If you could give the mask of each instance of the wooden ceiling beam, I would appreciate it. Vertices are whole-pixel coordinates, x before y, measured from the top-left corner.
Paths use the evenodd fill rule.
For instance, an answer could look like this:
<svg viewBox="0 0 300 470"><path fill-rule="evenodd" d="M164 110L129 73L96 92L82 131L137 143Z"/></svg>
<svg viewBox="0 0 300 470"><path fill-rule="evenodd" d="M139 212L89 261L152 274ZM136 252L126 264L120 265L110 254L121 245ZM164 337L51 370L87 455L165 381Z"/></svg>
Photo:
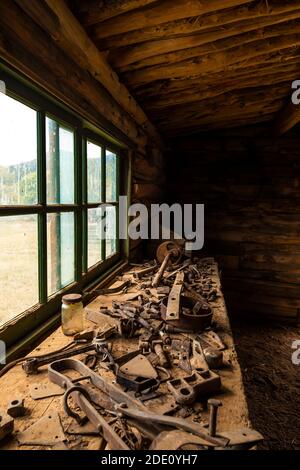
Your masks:
<svg viewBox="0 0 300 470"><path fill-rule="evenodd" d="M126 13L129 11L144 7L148 5L157 1L158 0L126 0L118 1L96 0L84 0L84 2L81 0L75 0L76 9L79 17L82 23L86 26L94 25L115 17L121 14Z"/></svg>
<svg viewBox="0 0 300 470"><path fill-rule="evenodd" d="M227 119L224 121L218 122L215 126L214 123L210 123L192 126L185 128L181 128L169 130L170 129L164 129L164 133L168 139L180 138L185 136L189 137L202 132L208 132L217 129L218 131L226 129L231 129L242 128L258 124L269 123L272 119L274 113L270 112L263 115L257 116L257 113L253 116L248 116L245 120L237 117L229 121Z"/></svg>
<svg viewBox="0 0 300 470"><path fill-rule="evenodd" d="M272 0L267 3L263 1L256 3L249 8L249 5L245 4L223 10L186 18L161 24L134 30L127 33L115 34L106 38L99 37L97 33L97 28L89 28L88 31L90 35L97 44L100 50L105 50L128 46L149 41L164 40L166 37L170 39L196 34L200 32L207 32L212 28L219 28L222 26L237 25L244 21L251 20L256 21L264 17L269 17L291 13L300 8L300 0L294 0L292 3L288 0L273 4ZM99 27L99 32L101 35L101 28Z"/></svg>
<svg viewBox="0 0 300 470"><path fill-rule="evenodd" d="M289 35L294 31L300 31L300 22L299 20L295 22L281 24L280 27L272 26L261 30L245 33L221 40L205 44L200 46L165 54L132 64L130 66L119 68L115 67L119 74L123 74L152 67L168 64L169 65L179 63L190 59L202 57L211 54L215 54L227 51L232 51L234 47L240 48L248 44L257 43L259 41Z"/></svg>
<svg viewBox="0 0 300 470"><path fill-rule="evenodd" d="M187 59L187 58L211 52L214 48L218 50L223 50L232 46L234 41L240 44L263 38L271 37L275 35L286 34L294 30L300 24L295 21L300 19L300 9L283 15L267 16L261 19L251 20L236 24L230 25L226 28L215 28L202 33L170 39L164 39L157 41L153 41L122 48L114 49L108 54L107 59L115 69L122 72L164 63L169 63Z"/></svg>
<svg viewBox="0 0 300 470"><path fill-rule="evenodd" d="M277 84L270 86L254 88L247 90L241 90L237 92L230 92L224 95L217 100L210 98L202 101L199 106L196 107L192 104L181 105L176 107L176 113L172 114L172 119L170 123L170 126L177 122L179 123L184 122L189 123L193 116L213 116L216 120L219 115L228 113L228 120L231 116L231 111L229 110L239 109L241 113L246 112L254 106L261 107L267 106L268 103L280 100L284 100L290 87L290 83L285 81L285 85ZM170 109L156 111L151 113L151 116L158 122L170 121Z"/></svg>
<svg viewBox="0 0 300 470"><path fill-rule="evenodd" d="M234 67L239 63L247 64L252 60L253 65L262 56L300 46L300 33L289 34L282 37L276 37L265 40L261 40L255 41L249 44L233 47L227 50L188 60L169 65L158 66L150 67L129 73L123 75L124 80L129 86L136 87L156 80L171 79L186 77L191 77L205 73L212 72L222 72Z"/></svg>
<svg viewBox="0 0 300 470"><path fill-rule="evenodd" d="M106 90L85 70L67 56L31 18L23 13L13 0L0 1L0 57L35 83L96 126L106 129L114 135L114 130L111 129L112 125L120 130L141 149L148 143L146 135L129 116L120 107Z"/></svg>
<svg viewBox="0 0 300 470"><path fill-rule="evenodd" d="M192 89L188 88L185 92L173 93L167 96L158 96L155 100L143 101L144 106L148 113L161 110L163 111L167 109L171 112L178 106L191 103L196 107L203 101L210 98L219 98L228 93L255 88L261 83L262 85L267 86L278 84L286 85L287 81L289 84L291 80L298 78L299 66L298 67L298 72L294 69L294 75L289 75L287 79L286 71L274 75L272 74L263 74L260 76L255 75L243 80L238 79L231 81L225 82L221 80L218 84L210 85L205 88L200 87Z"/></svg>
<svg viewBox="0 0 300 470"><path fill-rule="evenodd" d="M211 74L205 77L200 77L196 79L185 79L177 81L173 81L165 86L162 85L160 89L154 81L152 88L151 84L144 89L138 90L136 94L148 109L160 109L170 104L179 104L186 99L193 102L198 94L202 98L207 93L213 96L217 96L227 88L239 89L259 83L275 83L285 77L291 79L298 76L300 65L300 54L298 60L291 63L281 63L269 65L265 63L256 67L252 67L234 71L226 72L221 76L218 74Z"/></svg>
<svg viewBox="0 0 300 470"><path fill-rule="evenodd" d="M123 14L102 23L96 27L94 33L98 39L100 39L118 34L122 34L131 31L157 25L171 21L181 20L180 19L204 14L210 12L216 12L220 10L243 4L250 4L255 2L252 0L201 0L201 2L197 0L165 0L163 1L158 1L143 8Z"/></svg>
<svg viewBox="0 0 300 470"><path fill-rule="evenodd" d="M63 50L77 63L85 70L88 70L91 75L104 86L104 87L124 110L130 116L134 119L141 128L158 146L163 147L162 141L157 131L148 118L124 85L120 81L117 75L110 66L95 45L87 35L85 31L69 9L63 0L16 0L19 6L37 22L53 39L59 47Z"/></svg>

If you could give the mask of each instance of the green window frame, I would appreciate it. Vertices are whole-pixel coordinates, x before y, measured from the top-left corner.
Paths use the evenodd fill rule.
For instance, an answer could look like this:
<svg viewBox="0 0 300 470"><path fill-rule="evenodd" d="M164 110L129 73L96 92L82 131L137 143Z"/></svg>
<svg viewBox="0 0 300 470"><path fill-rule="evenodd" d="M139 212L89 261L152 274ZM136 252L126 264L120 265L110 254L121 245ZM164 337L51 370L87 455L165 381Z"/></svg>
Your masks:
<svg viewBox="0 0 300 470"><path fill-rule="evenodd" d="M119 207L118 200L120 192L125 195L129 192L128 173L128 142L124 143L102 129L98 128L82 119L70 109L58 102L53 98L30 83L13 74L0 64L0 79L6 83L6 94L11 97L35 110L37 115L37 204L25 205L0 206L0 217L30 214L36 214L38 221L38 280L39 304L29 309L5 324L1 326L0 339L5 341L8 347L48 319L58 310L62 295L67 292L76 290L80 291L94 281L100 278L103 273L107 273L123 261L126 256L128 244L126 240L120 242L118 238L118 221ZM72 132L74 137L74 202L65 204L57 203L48 203L47 198L46 137L46 121L48 117L59 126ZM49 292L48 285L47 224L47 217L64 213L72 213L74 218L74 282L60 288L55 292ZM90 267L88 265L88 211L99 208L105 213L107 202L115 213L116 221L114 247L113 253L107 253L107 240L99 239L100 245L101 259ZM101 200L94 202L88 202L87 159L87 145L89 141L101 148ZM106 164L108 152L114 153L116 165L115 171L116 179L115 197L113 201L106 201ZM31 313L37 313L32 317Z"/></svg>

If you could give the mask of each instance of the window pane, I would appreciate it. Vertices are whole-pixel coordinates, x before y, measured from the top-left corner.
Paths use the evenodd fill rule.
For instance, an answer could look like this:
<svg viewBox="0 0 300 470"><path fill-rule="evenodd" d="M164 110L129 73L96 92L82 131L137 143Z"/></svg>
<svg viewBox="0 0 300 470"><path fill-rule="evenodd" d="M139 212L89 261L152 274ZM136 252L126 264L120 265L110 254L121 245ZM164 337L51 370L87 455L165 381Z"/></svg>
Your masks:
<svg viewBox="0 0 300 470"><path fill-rule="evenodd" d="M111 151L106 151L106 202L115 202L117 198L117 158L116 154L109 152Z"/></svg>
<svg viewBox="0 0 300 470"><path fill-rule="evenodd" d="M0 290L1 307L0 312L0 325L2 325L27 309L38 303L38 253L37 230L37 215L25 215L23 216L0 217Z"/></svg>
<svg viewBox="0 0 300 470"><path fill-rule="evenodd" d="M47 169L47 203L52 204L58 203L65 204L70 204L74 203L74 134L73 132L62 127L55 121L49 118L46 118L46 147Z"/></svg>
<svg viewBox="0 0 300 470"><path fill-rule="evenodd" d="M37 204L37 119L36 112L30 108L0 92L0 205L14 205Z"/></svg>
<svg viewBox="0 0 300 470"><path fill-rule="evenodd" d="M106 258L110 256L117 251L116 238L116 207L107 207L106 210Z"/></svg>
<svg viewBox="0 0 300 470"><path fill-rule="evenodd" d="M103 210L102 208L92 209L88 210L88 268L89 268L97 263L102 260L101 245L102 232L101 227L102 218Z"/></svg>
<svg viewBox="0 0 300 470"><path fill-rule="evenodd" d="M102 201L101 188L102 188L101 177L101 151L102 151L101 147L92 143L88 141L87 144L87 166L88 188L88 202L93 203Z"/></svg>
<svg viewBox="0 0 300 470"><path fill-rule="evenodd" d="M48 262L48 296L74 281L75 266L74 249L74 213L56 213L56 214L47 214L47 240Z"/></svg>

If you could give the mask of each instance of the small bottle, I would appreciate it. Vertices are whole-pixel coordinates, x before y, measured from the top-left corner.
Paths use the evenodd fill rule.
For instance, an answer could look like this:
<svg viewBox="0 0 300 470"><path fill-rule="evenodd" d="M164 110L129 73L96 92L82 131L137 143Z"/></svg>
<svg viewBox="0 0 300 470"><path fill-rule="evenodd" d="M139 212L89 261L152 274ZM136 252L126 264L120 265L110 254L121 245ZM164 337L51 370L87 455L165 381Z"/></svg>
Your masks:
<svg viewBox="0 0 300 470"><path fill-rule="evenodd" d="M62 319L62 330L65 335L70 336L80 332L84 330L84 312L82 300L82 295L78 294L69 294L63 296L62 298L61 321Z"/></svg>

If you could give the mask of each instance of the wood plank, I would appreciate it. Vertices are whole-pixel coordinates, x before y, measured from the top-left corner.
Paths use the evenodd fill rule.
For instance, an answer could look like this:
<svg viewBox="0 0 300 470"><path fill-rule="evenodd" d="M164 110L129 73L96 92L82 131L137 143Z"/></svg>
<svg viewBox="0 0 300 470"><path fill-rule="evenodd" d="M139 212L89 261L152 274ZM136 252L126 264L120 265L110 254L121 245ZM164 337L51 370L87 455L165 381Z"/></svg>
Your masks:
<svg viewBox="0 0 300 470"><path fill-rule="evenodd" d="M191 76L211 72L222 72L225 68L229 69L239 63L248 63L252 59L254 63L259 63L260 56L277 52L294 47L300 44L300 34L288 34L283 37L276 37L265 40L259 40L252 43L234 47L225 51L205 55L198 59L197 58L186 60L170 65L166 64L162 66L160 65L155 66L131 72L123 75L125 82L130 86L136 87L145 83L157 80L177 78Z"/></svg>
<svg viewBox="0 0 300 470"><path fill-rule="evenodd" d="M220 78L219 82L216 82L208 86L197 84L195 87L189 86L187 80L187 89L171 93L167 93L157 94L155 99L145 96L143 100L145 108L149 111L157 111L162 110L164 113L168 109L183 105L190 103L199 106L202 101L213 98L220 97L224 95L228 95L233 92L246 91L249 89L257 88L258 84L262 83L265 87L277 84L282 84L286 89L287 79L287 75L291 81L299 76L299 70L300 62L291 68L285 67L279 67L274 73L266 71L266 73L262 72L257 74L245 74L244 81L239 75L236 79L233 75L231 80L225 81L225 79Z"/></svg>
<svg viewBox="0 0 300 470"><path fill-rule="evenodd" d="M139 87L135 91L136 96L140 98L144 103L151 104L155 107L159 107L159 101L165 99L168 103L168 98L176 100L180 100L181 93L187 93L195 90L196 95L198 89L204 91L210 88L216 88L215 93L223 92L221 88L230 87L234 82L239 83L249 83L257 77L257 82L264 81L263 77L273 75L274 80L277 75L286 74L292 74L299 70L300 62L300 55L292 58L283 63L279 60L270 62L266 61L256 66L250 67L237 68L233 70L224 71L220 77L220 73L213 73L203 74L194 78L185 78L173 80L165 80L153 82L144 86Z"/></svg>
<svg viewBox="0 0 300 470"><path fill-rule="evenodd" d="M165 63L172 63L212 52L214 50L225 50L237 44L241 45L262 38L266 38L278 35L290 33L300 25L296 20L300 18L300 9L283 15L267 16L260 19L252 20L230 25L226 28L217 28L200 33L176 38L168 38L115 49L108 52L107 60L111 63L114 68L122 72ZM198 47L206 45L206 47Z"/></svg>
<svg viewBox="0 0 300 470"><path fill-rule="evenodd" d="M294 11L300 7L300 1L296 0L292 3L287 0L286 1L270 5L270 2L257 2L250 7L246 4L198 16L191 17L139 29L125 33L119 34L115 34L106 38L97 38L97 29L93 28L88 29L89 33L97 45L100 50L106 50L159 40L167 38L171 39L190 35L201 32L209 32L214 28L219 30L221 25L223 29L236 25L242 25L244 21L252 20L257 21L264 18L279 15L284 15ZM101 34L101 28L99 30Z"/></svg>
<svg viewBox="0 0 300 470"><path fill-rule="evenodd" d="M202 15L209 12L215 12L223 9L248 3L254 3L250 0L203 0L200 2L197 0L164 0L163 2L159 1L149 5L141 9L132 11L103 22L95 28L96 33L98 38L103 38L130 31L164 23L198 15Z"/></svg>
<svg viewBox="0 0 300 470"><path fill-rule="evenodd" d="M133 10L140 8L155 2L156 0L124 0L116 2L112 2L103 0L85 0L83 3L82 0L76 0L75 2L77 15L81 22L86 26L88 26L102 22L106 20L127 12Z"/></svg>
<svg viewBox="0 0 300 470"><path fill-rule="evenodd" d="M156 144L162 147L162 141L157 131L147 117L142 109L131 95L124 85L120 82L119 78L109 65L104 57L87 35L83 28L63 1L49 0L16 0L20 7L34 19L71 58L79 64L84 70L88 70L91 75L104 86L118 104L128 113Z"/></svg>

